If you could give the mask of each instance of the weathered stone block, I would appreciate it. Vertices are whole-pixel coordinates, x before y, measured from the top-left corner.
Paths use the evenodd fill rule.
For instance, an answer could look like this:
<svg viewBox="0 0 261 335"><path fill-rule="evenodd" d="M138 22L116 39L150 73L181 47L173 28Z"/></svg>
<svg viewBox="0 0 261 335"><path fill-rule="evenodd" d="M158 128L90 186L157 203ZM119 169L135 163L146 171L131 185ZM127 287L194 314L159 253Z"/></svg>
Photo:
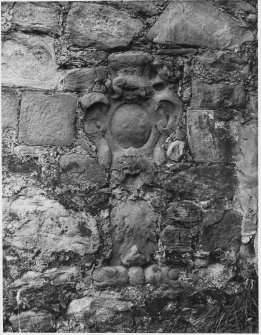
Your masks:
<svg viewBox="0 0 261 335"><path fill-rule="evenodd" d="M32 93L28 92L23 94L21 105L21 111L19 129L19 137L22 142L28 145L55 145L60 146L72 144L74 137L74 127L75 113L77 105L77 100L74 95L66 94L60 94L48 95L41 93Z"/></svg>
<svg viewBox="0 0 261 335"><path fill-rule="evenodd" d="M239 47L243 42L255 40L253 32L242 27L237 23L227 14L219 10L208 1L186 1L173 0L161 15L147 35L147 37L157 43L171 43L212 48L223 49L227 48L232 49Z"/></svg>
<svg viewBox="0 0 261 335"><path fill-rule="evenodd" d="M167 219L170 219L174 221L179 222L186 226L186 227L190 227L200 223L200 222L202 218L202 209L197 203L190 201L184 200L186 201L178 201L170 203L167 209L166 214Z"/></svg>
<svg viewBox="0 0 261 335"><path fill-rule="evenodd" d="M128 271L122 266L108 266L106 267L102 267L94 270L93 275L93 279L96 286L100 287L113 286L117 286L126 284L128 281Z"/></svg>
<svg viewBox="0 0 261 335"><path fill-rule="evenodd" d="M246 100L245 91L243 86L239 86L219 84L210 84L204 83L197 81L192 81L192 95L191 106L195 108L204 108L215 109L220 108L235 107L239 108L245 106Z"/></svg>
<svg viewBox="0 0 261 335"><path fill-rule="evenodd" d="M16 129L18 122L18 118L19 102L20 98L18 92L12 89L6 88L2 88L1 103L1 111L2 125L2 129L9 128Z"/></svg>
<svg viewBox="0 0 261 335"><path fill-rule="evenodd" d="M98 79L98 73L96 69L94 68L80 68L82 69L77 69L69 70L64 76L61 80L59 84L59 88L60 90L71 91L81 91L86 90ZM105 79L105 73L104 74L103 79Z"/></svg>
<svg viewBox="0 0 261 335"><path fill-rule="evenodd" d="M146 283L153 284L158 284L162 282L163 280L162 272L160 267L157 265L151 265L144 269L144 271L145 279Z"/></svg>
<svg viewBox="0 0 261 335"><path fill-rule="evenodd" d="M99 187L104 186L107 182L107 177L105 172L103 169L93 158L86 156L78 154L66 154L61 157L60 162L61 172L61 183L69 185L77 185L79 186L84 185L85 187L89 184L94 185L98 185Z"/></svg>
<svg viewBox="0 0 261 335"><path fill-rule="evenodd" d="M213 162L232 161L236 148L236 139L230 129L230 124L223 121L215 120L215 112L210 110L188 110L187 115L187 128L188 142L195 161L202 162Z"/></svg>
<svg viewBox="0 0 261 335"><path fill-rule="evenodd" d="M13 13L13 22L18 29L23 31L27 31L29 32L34 31L48 33L59 33L60 29L59 23L60 21L60 11L59 7L56 3L38 2L18 2L14 4Z"/></svg>
<svg viewBox="0 0 261 335"><path fill-rule="evenodd" d="M53 331L55 328L55 316L49 313L43 312L25 311L27 312L23 312L18 315L14 315L10 317L10 321L13 331L18 332L18 331L27 332L31 332L35 333L40 332L46 332Z"/></svg>
<svg viewBox="0 0 261 335"><path fill-rule="evenodd" d="M226 211L223 217L218 221L212 223L211 225L209 221L205 222L208 225L204 225L200 243L203 247L204 250L210 250L208 251L214 250L220 248L224 250L229 250L233 247L238 252L241 242L241 227L242 217L240 213L235 211L230 211Z"/></svg>
<svg viewBox="0 0 261 335"><path fill-rule="evenodd" d="M144 15L152 16L156 15L160 13L160 9L156 6L157 3L160 4L160 1L131 1L127 2L127 0L124 4L124 7L137 15L141 14Z"/></svg>
<svg viewBox="0 0 261 335"><path fill-rule="evenodd" d="M203 166L189 168L182 171L175 172L174 174L166 174L159 175L159 181L162 186L182 198L202 201L211 199L216 200L221 198L228 199L232 199L235 193L237 182L236 172L233 168L224 166L215 165L209 166L201 167Z"/></svg>
<svg viewBox="0 0 261 335"><path fill-rule="evenodd" d="M41 36L27 35L20 33L18 34L14 33L5 40L2 45L2 84L8 86L22 86L35 88L54 89L59 81L60 74L57 70L57 65L55 60L54 45L54 39L48 36Z"/></svg>
<svg viewBox="0 0 261 335"><path fill-rule="evenodd" d="M95 45L99 48L104 49L109 49L117 47L126 47L131 41L142 29L143 25L141 20L132 18L125 12L113 9L113 8L98 4L84 3L74 3L68 15L66 23L65 32L68 34L71 45L83 48L93 45Z"/></svg>
<svg viewBox="0 0 261 335"><path fill-rule="evenodd" d="M133 266L128 270L129 280L130 284L133 285L143 285L145 280L144 276L144 272L142 267L137 266Z"/></svg>
<svg viewBox="0 0 261 335"><path fill-rule="evenodd" d="M68 212L64 207L54 200L50 200L42 196L35 196L30 198L26 198L21 196L11 203L10 212L20 219L14 224L14 235L6 237L6 242L17 249L30 250L40 250L43 256L61 252L73 252L81 256L94 253L98 248L100 240L96 224L96 220L92 217L83 213Z"/></svg>
<svg viewBox="0 0 261 335"><path fill-rule="evenodd" d="M164 246L166 246L167 250L171 251L175 251L181 253L192 251L192 237L188 228L182 228L171 226L167 226L163 231L161 237Z"/></svg>

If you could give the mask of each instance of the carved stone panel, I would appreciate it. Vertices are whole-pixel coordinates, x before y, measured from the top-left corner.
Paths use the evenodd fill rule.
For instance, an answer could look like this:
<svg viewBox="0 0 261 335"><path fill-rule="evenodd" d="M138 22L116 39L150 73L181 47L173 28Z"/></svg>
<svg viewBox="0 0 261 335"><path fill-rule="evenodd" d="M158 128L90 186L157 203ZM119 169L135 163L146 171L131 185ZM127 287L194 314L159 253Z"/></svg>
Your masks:
<svg viewBox="0 0 261 335"><path fill-rule="evenodd" d="M113 54L109 56L109 64L111 81L107 83L111 90L111 94L106 95L102 93L88 93L83 96L81 100L81 105L85 113L85 118L84 129L86 134L95 144L98 150L99 162L107 167L115 168L119 166L119 162L137 160L141 157L157 164L162 164L165 160L165 153L162 148L162 144L168 136L175 131L180 121L182 110L182 104L174 90L173 85L165 81L157 63L153 63L153 59L149 54L141 52L125 52L127 53Z"/></svg>

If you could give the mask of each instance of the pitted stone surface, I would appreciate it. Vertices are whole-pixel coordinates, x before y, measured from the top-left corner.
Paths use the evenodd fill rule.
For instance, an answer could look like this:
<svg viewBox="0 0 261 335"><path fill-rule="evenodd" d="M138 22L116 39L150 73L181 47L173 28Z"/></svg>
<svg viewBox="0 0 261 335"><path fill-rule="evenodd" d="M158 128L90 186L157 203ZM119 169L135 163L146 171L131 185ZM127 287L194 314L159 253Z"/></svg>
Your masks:
<svg viewBox="0 0 261 335"><path fill-rule="evenodd" d="M144 202L129 202L127 203L123 203L113 209L111 213L113 248L113 255L111 264L115 265L119 265L121 264L127 266L148 264L151 260L154 253L157 249L157 228L156 224L157 220L157 216L152 207Z"/></svg>
<svg viewBox="0 0 261 335"><path fill-rule="evenodd" d="M163 43L184 44L194 46L222 49L226 48L231 49L238 47L245 42L254 40L254 35L251 31L244 28L234 21L230 16L216 8L208 1L199 1L195 0L189 1L185 1L173 0L152 27L147 35L147 37L157 43Z"/></svg>
<svg viewBox="0 0 261 335"><path fill-rule="evenodd" d="M23 250L40 250L42 254L51 255L52 253L67 252L71 251L82 256L89 253L94 253L98 248L100 241L95 219L89 215L82 213L70 213L61 205L56 201L48 199L43 196L36 196L32 198L19 197L13 201L10 207L10 211L18 218L18 221L12 223L16 229L13 234L6 237L6 242L16 248Z"/></svg>
<svg viewBox="0 0 261 335"><path fill-rule="evenodd" d="M59 7L56 3L32 2L16 2L13 11L13 22L18 29L24 31L30 32L34 31L48 33L59 33L60 29L61 29L59 25L60 21L60 11Z"/></svg>
<svg viewBox="0 0 261 335"><path fill-rule="evenodd" d="M8 88L2 88L1 103L1 111L2 129L9 128L16 129L18 122L19 100L20 100L19 93L16 91L12 89Z"/></svg>
<svg viewBox="0 0 261 335"><path fill-rule="evenodd" d="M246 102L246 98L245 91L243 86L228 85L220 84L210 84L204 83L197 81L192 81L192 97L191 106L194 108L206 108L210 109L225 108L230 108L235 107L240 108L244 107Z"/></svg>
<svg viewBox="0 0 261 335"><path fill-rule="evenodd" d="M215 112L211 110L196 110L192 109L188 110L187 119L187 128L188 142L195 161L204 162L213 162L232 161L235 154L237 138L231 131L230 124L223 121L216 120Z"/></svg>
<svg viewBox="0 0 261 335"><path fill-rule="evenodd" d="M163 231L161 237L164 246L166 246L167 250L173 251L173 250L180 253L183 253L192 251L192 237L190 232L189 229L187 229L171 226L167 226Z"/></svg>
<svg viewBox="0 0 261 335"><path fill-rule="evenodd" d="M52 331L55 327L55 318L52 314L41 311L37 312L31 311L25 311L27 312L23 312L19 315L15 315L11 316L10 321L14 332L22 331L23 332L47 332Z"/></svg>
<svg viewBox="0 0 261 335"><path fill-rule="evenodd" d="M86 187L89 184L94 185L98 185L99 187L104 186L107 182L107 177L105 172L99 164L92 158L84 155L76 154L68 154L62 156L60 160L61 176L61 182L68 185L73 185L73 184Z"/></svg>
<svg viewBox="0 0 261 335"><path fill-rule="evenodd" d="M54 50L54 39L48 36L42 36L28 35L20 33L13 33L3 42L2 49L2 84L9 86L22 86L35 88L54 89L58 83L61 74L57 71L57 67Z"/></svg>
<svg viewBox="0 0 261 335"><path fill-rule="evenodd" d="M29 145L57 145L55 146L71 145L74 138L74 123L76 114L75 113L77 104L77 100L74 95L66 94L60 94L48 95L41 93L30 93L28 92L23 94L22 98L21 107L19 137L22 143Z"/></svg>
<svg viewBox="0 0 261 335"><path fill-rule="evenodd" d="M105 49L109 49L119 47L126 47L131 41L142 29L143 25L141 20L132 18L126 12L115 10L115 9L98 4L84 3L75 3L69 13L67 18L65 31L69 36L70 44L80 48L84 48L95 44L98 48Z"/></svg>

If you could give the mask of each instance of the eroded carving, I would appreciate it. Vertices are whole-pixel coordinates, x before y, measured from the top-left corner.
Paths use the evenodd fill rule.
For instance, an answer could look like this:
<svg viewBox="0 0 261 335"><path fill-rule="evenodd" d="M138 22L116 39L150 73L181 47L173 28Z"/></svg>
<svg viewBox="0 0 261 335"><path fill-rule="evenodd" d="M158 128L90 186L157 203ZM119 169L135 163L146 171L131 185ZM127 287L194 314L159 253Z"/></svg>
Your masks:
<svg viewBox="0 0 261 335"><path fill-rule="evenodd" d="M158 237L157 232L157 216L152 207L141 201L133 203L132 202L124 203L114 208L111 213L112 236L113 242L113 254L111 262L112 265L123 265L128 267L136 265L145 265L150 263L157 248Z"/></svg>
<svg viewBox="0 0 261 335"><path fill-rule="evenodd" d="M111 89L111 94L106 95L101 93L89 93L84 95L81 100L81 106L85 112L84 129L87 136L93 141L97 148L99 163L114 169L119 165L117 161L130 157L138 160L141 157L146 160L158 164L162 164L166 159L166 155L162 145L168 136L175 131L180 121L182 110L182 105L171 84L164 80L158 63L153 66L153 60L151 56L142 52L125 52L127 53L114 54L109 57L109 64L111 79L107 86Z"/></svg>

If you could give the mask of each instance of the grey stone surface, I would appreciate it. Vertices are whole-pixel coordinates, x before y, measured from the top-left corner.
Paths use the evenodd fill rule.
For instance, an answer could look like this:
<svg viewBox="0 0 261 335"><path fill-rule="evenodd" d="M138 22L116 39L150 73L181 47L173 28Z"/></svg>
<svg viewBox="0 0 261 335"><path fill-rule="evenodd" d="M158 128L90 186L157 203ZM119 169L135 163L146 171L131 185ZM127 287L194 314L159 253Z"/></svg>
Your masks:
<svg viewBox="0 0 261 335"><path fill-rule="evenodd" d="M119 286L127 284L128 280L128 273L126 269L122 266L109 266L105 267L102 267L94 270L93 275L93 280L96 286L98 287L115 286Z"/></svg>
<svg viewBox="0 0 261 335"><path fill-rule="evenodd" d="M113 9L113 8L98 4L84 3L74 3L69 13L66 22L65 32L68 34L71 45L83 48L94 45L102 49L110 49L118 47L126 47L137 34L141 32L143 25L142 20L131 18L126 12Z"/></svg>
<svg viewBox="0 0 261 335"><path fill-rule="evenodd" d="M57 94L49 95L41 93L36 93L27 92L22 95L21 110L19 132L19 138L22 143L29 145L54 145L58 146L69 145L73 144L74 134L74 123L76 114L75 114L77 103L77 99L75 95L65 94Z"/></svg>
<svg viewBox="0 0 261 335"><path fill-rule="evenodd" d="M8 86L17 86L48 89L53 89L57 86L61 73L58 72L55 58L54 47L54 38L47 36L28 35L20 33L14 33L8 35L2 45L2 84Z"/></svg>
<svg viewBox="0 0 261 335"><path fill-rule="evenodd" d="M61 29L60 24L60 9L57 3L47 2L18 2L14 4L13 13L13 22L16 28L23 31L30 32L34 31L46 33L59 33Z"/></svg>
<svg viewBox="0 0 261 335"><path fill-rule="evenodd" d="M19 107L20 93L15 90L8 88L2 88L1 95L1 111L2 129L9 128L16 129L18 124L18 117Z"/></svg>
<svg viewBox="0 0 261 335"><path fill-rule="evenodd" d="M45 332L52 331L55 327L55 318L52 314L45 312L25 311L27 312L23 312L19 315L14 315L10 317L10 320L13 331L16 332L20 331L25 332Z"/></svg>
<svg viewBox="0 0 261 335"><path fill-rule="evenodd" d="M215 7L208 1L198 1L194 0L190 1L183 1L173 0L165 10L150 30L146 36L154 42L164 44L169 43L212 48L219 49L233 49L238 47L245 42L254 40L254 34L249 30L241 26L228 15Z"/></svg>

